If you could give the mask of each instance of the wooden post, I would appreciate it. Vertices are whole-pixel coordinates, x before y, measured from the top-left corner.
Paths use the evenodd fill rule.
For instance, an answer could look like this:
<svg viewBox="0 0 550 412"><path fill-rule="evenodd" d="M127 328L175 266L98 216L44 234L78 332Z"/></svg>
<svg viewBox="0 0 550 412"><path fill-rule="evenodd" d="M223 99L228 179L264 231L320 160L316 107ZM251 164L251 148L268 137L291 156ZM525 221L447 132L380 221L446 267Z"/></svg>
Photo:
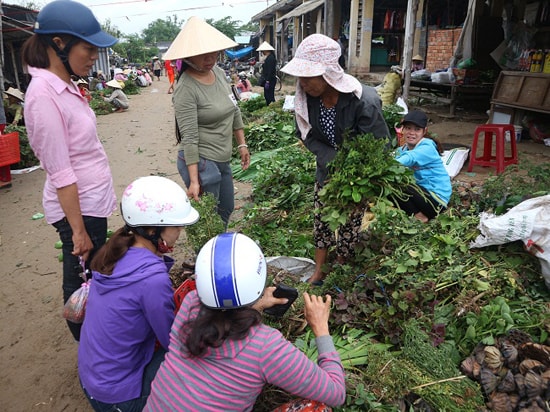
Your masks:
<svg viewBox="0 0 550 412"><path fill-rule="evenodd" d="M416 16L419 4L419 0L408 0L405 33L404 47L402 68L403 68L404 77L403 92L402 97L405 102L407 101L409 92L411 76L412 55L414 44L414 38L416 27Z"/></svg>

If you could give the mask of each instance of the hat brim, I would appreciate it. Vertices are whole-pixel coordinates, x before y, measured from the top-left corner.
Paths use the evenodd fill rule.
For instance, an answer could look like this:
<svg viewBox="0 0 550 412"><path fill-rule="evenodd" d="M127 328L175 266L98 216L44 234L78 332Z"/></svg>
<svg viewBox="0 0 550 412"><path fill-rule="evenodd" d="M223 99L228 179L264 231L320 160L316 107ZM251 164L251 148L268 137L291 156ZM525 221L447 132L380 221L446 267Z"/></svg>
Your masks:
<svg viewBox="0 0 550 412"><path fill-rule="evenodd" d="M257 51L273 51L275 50L268 42L264 41L256 50Z"/></svg>
<svg viewBox="0 0 550 412"><path fill-rule="evenodd" d="M24 100L24 94L18 90L13 91L15 90L8 89L8 90L4 92L7 96L10 96L15 98L23 102Z"/></svg>
<svg viewBox="0 0 550 412"><path fill-rule="evenodd" d="M408 123L413 124L416 126L424 129L428 127L427 120L425 125L420 123L424 123L416 120L404 119L400 122L400 125L404 125Z"/></svg>
<svg viewBox="0 0 550 412"><path fill-rule="evenodd" d="M170 60L183 59L199 55L220 51L238 46L238 43L231 39L221 32L198 17L193 16L185 24L164 55L164 60Z"/></svg>
<svg viewBox="0 0 550 412"><path fill-rule="evenodd" d="M314 62L294 57L291 61L287 63L284 67L280 69L282 72L295 77L315 77L320 76L324 74L326 70L325 66L322 63Z"/></svg>
<svg viewBox="0 0 550 412"><path fill-rule="evenodd" d="M191 207L188 214L184 220L182 220L181 224L185 226L194 224L195 223L199 220L200 216L198 211L192 207Z"/></svg>
<svg viewBox="0 0 550 412"><path fill-rule="evenodd" d="M112 80L106 83L106 85L110 87L122 89L122 87L118 81L116 80Z"/></svg>
<svg viewBox="0 0 550 412"><path fill-rule="evenodd" d="M105 32L101 31L91 35L81 38L85 41L97 47L102 48L110 47L114 45L118 42L118 39L111 35Z"/></svg>

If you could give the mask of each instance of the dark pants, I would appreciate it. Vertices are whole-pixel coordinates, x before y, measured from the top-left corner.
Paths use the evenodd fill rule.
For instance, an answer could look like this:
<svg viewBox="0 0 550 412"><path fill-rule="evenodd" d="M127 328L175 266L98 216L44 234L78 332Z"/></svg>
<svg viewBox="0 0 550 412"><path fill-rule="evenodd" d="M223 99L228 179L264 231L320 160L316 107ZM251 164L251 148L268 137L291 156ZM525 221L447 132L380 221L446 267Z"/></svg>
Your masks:
<svg viewBox="0 0 550 412"><path fill-rule="evenodd" d="M269 87L267 88L264 87L264 97L267 105L271 104L269 103L275 102L275 87L277 82L276 78L275 80L271 81Z"/></svg>
<svg viewBox="0 0 550 412"><path fill-rule="evenodd" d="M53 224L57 231L63 244L62 248L63 256L63 303L67 302L73 292L79 288L84 281L80 275L82 268L79 261L79 257L72 254L74 247L72 237L73 233L68 221L65 218ZM94 254L106 241L107 229L107 218L100 218L87 216L83 216L85 227L88 234L93 242L94 248L91 252L87 262L89 264ZM79 342L81 326L82 325L67 321L68 326L75 339Z"/></svg>
<svg viewBox="0 0 550 412"><path fill-rule="evenodd" d="M151 391L151 384L160 366L164 359L166 352L164 349L160 348L154 354L152 359L144 370L141 393L140 397L115 404L110 404L101 402L95 399L83 388L86 395L95 412L141 412L144 408Z"/></svg>
<svg viewBox="0 0 550 412"><path fill-rule="evenodd" d="M432 219L445 209L445 207L435 200L424 188L420 187L420 190L413 186L408 186L404 191L407 197L405 200L399 199L393 199L399 208L406 212L409 215L414 215L419 212L422 212L428 219Z"/></svg>

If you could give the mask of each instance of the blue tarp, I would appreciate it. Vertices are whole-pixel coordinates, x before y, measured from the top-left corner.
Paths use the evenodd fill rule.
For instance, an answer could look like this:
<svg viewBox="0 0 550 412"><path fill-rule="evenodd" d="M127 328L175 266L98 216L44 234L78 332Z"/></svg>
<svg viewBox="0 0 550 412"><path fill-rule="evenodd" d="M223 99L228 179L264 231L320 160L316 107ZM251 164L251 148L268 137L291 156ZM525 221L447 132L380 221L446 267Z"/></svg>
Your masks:
<svg viewBox="0 0 550 412"><path fill-rule="evenodd" d="M241 49L237 51L232 51L226 50L225 53L231 60L238 59L240 59L246 56L251 53L254 49L254 47L252 46L248 46L246 47Z"/></svg>

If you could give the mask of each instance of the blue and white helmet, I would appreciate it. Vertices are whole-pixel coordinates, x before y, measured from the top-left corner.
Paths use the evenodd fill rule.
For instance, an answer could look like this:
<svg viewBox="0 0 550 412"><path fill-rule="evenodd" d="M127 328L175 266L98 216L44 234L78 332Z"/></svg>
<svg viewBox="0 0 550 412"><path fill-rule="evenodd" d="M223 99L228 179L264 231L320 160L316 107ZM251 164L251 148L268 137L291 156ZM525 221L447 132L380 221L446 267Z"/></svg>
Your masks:
<svg viewBox="0 0 550 412"><path fill-rule="evenodd" d="M219 235L209 240L202 248L197 256L195 268L197 292L200 300L205 306L215 309L233 309L251 305L262 296L266 280L267 266L265 258L261 250L253 240L243 234L227 232Z"/></svg>

